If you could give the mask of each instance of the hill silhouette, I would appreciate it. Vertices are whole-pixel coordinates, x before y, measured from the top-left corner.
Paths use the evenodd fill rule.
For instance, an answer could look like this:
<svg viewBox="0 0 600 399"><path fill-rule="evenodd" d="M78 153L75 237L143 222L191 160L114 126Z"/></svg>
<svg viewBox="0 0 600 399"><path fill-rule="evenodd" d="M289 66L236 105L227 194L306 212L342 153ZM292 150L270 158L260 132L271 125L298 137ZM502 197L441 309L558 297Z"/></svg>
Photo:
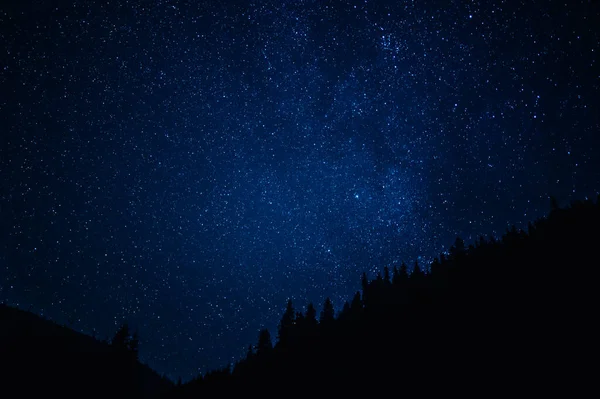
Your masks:
<svg viewBox="0 0 600 399"><path fill-rule="evenodd" d="M137 359L137 339L134 334L129 333L126 324L118 330L110 344L44 319L30 312L0 304L0 397L32 397L36 396L68 398L97 397L115 397L148 398L156 397L172 388L173 384L169 379L164 378Z"/></svg>
<svg viewBox="0 0 600 399"><path fill-rule="evenodd" d="M335 317L331 302L327 299L319 316L314 306L310 303L305 314L295 311L293 302L289 301L273 343L270 331L260 331L257 345L250 347L246 358L234 365L210 372L176 388L168 397L181 398L236 394L289 395L353 394L380 391L401 394L538 395L544 393L571 395L587 392L593 381L594 345L596 339L598 245L600 241L600 201L573 202L568 209L560 209L552 199L552 210L548 217L529 224L526 230L511 228L499 239L481 237L469 246L459 237L447 253L442 254L429 265L388 265L373 279L362 276L362 288Z"/></svg>
<svg viewBox="0 0 600 399"><path fill-rule="evenodd" d="M595 378L594 368L596 339L598 245L600 241L600 201L573 202L569 208L561 210L553 199L550 215L529 224L526 230L511 228L499 239L482 237L467 245L459 236L452 247L428 265L386 264L374 280L362 275L362 288L337 313L328 298L320 309L309 303L306 313L296 311L295 304L289 301L276 333L261 329L256 345L250 346L246 359L175 386L137 359L137 338L123 325L109 344L18 309L0 305L0 393L5 397L42 395L56 397L145 397L183 398L225 396L237 394L261 396L394 393L401 395L462 394L489 395L538 395L548 393L573 396L588 392Z"/></svg>

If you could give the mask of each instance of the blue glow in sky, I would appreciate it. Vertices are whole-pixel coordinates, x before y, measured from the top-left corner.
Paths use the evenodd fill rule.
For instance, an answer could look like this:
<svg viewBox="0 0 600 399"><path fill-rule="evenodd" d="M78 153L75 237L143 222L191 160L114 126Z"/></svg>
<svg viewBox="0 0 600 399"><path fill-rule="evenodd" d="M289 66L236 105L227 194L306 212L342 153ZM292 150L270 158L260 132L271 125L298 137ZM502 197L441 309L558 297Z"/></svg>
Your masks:
<svg viewBox="0 0 600 399"><path fill-rule="evenodd" d="M0 119L3 125L0 152L0 299L105 339L126 319L139 330L141 358L161 373L186 379L240 358L263 326L274 329L289 297L300 309L312 300L319 310L328 295L338 310L359 287L361 273L399 262L428 261L452 244L457 234L469 241L481 234L500 234L513 223L519 226L548 212L550 194L562 201L596 195L600 181L599 143L600 24L598 3L545 1L481 2L345 1L135 1L13 2L0 8Z"/></svg>

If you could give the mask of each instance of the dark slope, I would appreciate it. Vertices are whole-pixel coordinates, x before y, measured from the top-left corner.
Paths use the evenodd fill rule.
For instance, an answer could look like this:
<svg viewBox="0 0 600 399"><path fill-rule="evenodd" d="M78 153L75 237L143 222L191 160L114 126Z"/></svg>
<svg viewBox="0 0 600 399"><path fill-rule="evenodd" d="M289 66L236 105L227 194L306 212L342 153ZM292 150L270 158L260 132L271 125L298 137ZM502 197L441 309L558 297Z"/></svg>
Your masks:
<svg viewBox="0 0 600 399"><path fill-rule="evenodd" d="M549 393L573 396L591 390L596 353L598 301L598 248L600 244L600 204L587 201L575 203L568 209L554 208L548 217L529 225L528 231L508 230L500 241L481 239L466 248L460 238L448 253L425 268L409 274L405 267L384 270L374 281L363 280L363 289L335 320L317 322L315 312L299 315L290 306L283 318L275 347L271 348L268 334L262 333L257 354L253 349L247 359L232 367L210 373L177 389L168 397L210 397L235 393L273 395L323 394L327 393L348 394L380 390L399 395L409 394L458 393L485 396L501 394L520 395Z"/></svg>
<svg viewBox="0 0 600 399"><path fill-rule="evenodd" d="M0 304L0 397L30 397L41 394L53 397L138 397L151 398L172 388L172 383L127 354L106 343L44 319L32 313L6 306Z"/></svg>

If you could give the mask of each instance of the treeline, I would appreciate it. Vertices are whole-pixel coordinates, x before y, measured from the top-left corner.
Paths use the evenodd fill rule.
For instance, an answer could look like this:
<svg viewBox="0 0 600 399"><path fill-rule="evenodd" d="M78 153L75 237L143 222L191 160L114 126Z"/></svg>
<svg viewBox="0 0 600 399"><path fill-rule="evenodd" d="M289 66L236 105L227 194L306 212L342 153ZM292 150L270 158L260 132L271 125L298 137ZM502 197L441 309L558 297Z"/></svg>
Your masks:
<svg viewBox="0 0 600 399"><path fill-rule="evenodd" d="M136 332L131 332L126 323L121 326L110 341L102 341L42 318L32 313L0 304L0 397L53 397L62 398L107 397L146 398L158 397L162 394L171 390L174 384L166 378L161 376L138 359L138 346L139 340Z"/></svg>
<svg viewBox="0 0 600 399"><path fill-rule="evenodd" d="M138 360L138 336L123 324L110 342L100 341L20 310L0 305L0 396L5 397L158 397L177 398L226 396L234 394L271 396L388 394L405 395L457 394L494 395L546 395L581 396L595 391L598 329L598 247L600 243L600 201L585 200L561 210L553 200L549 216L529 224L525 230L510 228L500 239L481 237L468 245L458 237L452 247L428 265L406 264L384 266L373 280L363 273L362 288L337 312L328 298L318 309L312 303L301 313L289 300L276 332L261 329L256 345L249 346L246 358L234 364L208 373L177 387Z"/></svg>
<svg viewBox="0 0 600 399"><path fill-rule="evenodd" d="M552 199L552 209L548 217L529 223L526 229L509 228L500 239L481 237L467 246L459 237L448 252L440 255L429 265L387 265L373 280L362 275L362 289L336 313L329 298L319 310L309 303L306 313L298 312L290 300L282 317L275 337L267 330L260 331L257 344L249 347L247 357L234 365L210 372L176 388L168 397L195 397L236 393L285 394L355 393L359 390L383 390L400 394L415 392L420 394L469 392L481 395L560 393L573 395L589 386L596 376L588 365L595 361L592 348L596 340L598 246L600 242L600 201L573 202L569 208L561 210Z"/></svg>

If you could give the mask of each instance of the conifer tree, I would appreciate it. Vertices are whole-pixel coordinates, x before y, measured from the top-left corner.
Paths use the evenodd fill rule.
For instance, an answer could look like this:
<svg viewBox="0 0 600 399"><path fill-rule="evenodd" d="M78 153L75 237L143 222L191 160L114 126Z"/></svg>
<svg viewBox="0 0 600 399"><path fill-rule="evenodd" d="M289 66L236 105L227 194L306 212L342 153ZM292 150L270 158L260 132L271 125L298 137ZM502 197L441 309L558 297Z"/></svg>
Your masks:
<svg viewBox="0 0 600 399"><path fill-rule="evenodd" d="M283 315L279 325L278 336L278 342L285 346L289 344L289 343L296 320L295 319L295 312L292 301L290 298L287 303L286 310Z"/></svg>
<svg viewBox="0 0 600 399"><path fill-rule="evenodd" d="M127 350L129 346L130 334L129 327L127 323L123 323L119 328L112 339L111 344L115 349L123 351Z"/></svg>
<svg viewBox="0 0 600 399"><path fill-rule="evenodd" d="M392 276L392 283L393 285L397 285L399 282L399 280L400 276L398 267L395 264L393 269Z"/></svg>
<svg viewBox="0 0 600 399"><path fill-rule="evenodd" d="M300 327L300 326L304 326L305 322L305 318L303 313L298 311L297 313L296 311L296 317L295 324Z"/></svg>
<svg viewBox="0 0 600 399"><path fill-rule="evenodd" d="M440 263L437 257L432 261L430 268L431 272L432 275L436 275L440 270Z"/></svg>
<svg viewBox="0 0 600 399"><path fill-rule="evenodd" d="M346 301L343 306L342 310L339 317L341 318L345 318L348 317L351 311L351 309L350 304Z"/></svg>
<svg viewBox="0 0 600 399"><path fill-rule="evenodd" d="M414 267L411 276L412 279L420 279L424 274L424 273L419 264L418 261L415 261Z"/></svg>
<svg viewBox="0 0 600 399"><path fill-rule="evenodd" d="M460 256L465 253L465 244L462 238L457 236L454 243L451 247L449 252L452 259L456 259L455 258Z"/></svg>
<svg viewBox="0 0 600 399"><path fill-rule="evenodd" d="M364 271L361 278L362 294L362 305L366 307L369 301L369 281L365 272Z"/></svg>
<svg viewBox="0 0 600 399"><path fill-rule="evenodd" d="M354 296L351 303L350 308L352 312L352 313L356 313L363 309L363 304L361 299L361 295L359 291L357 291Z"/></svg>
<svg viewBox="0 0 600 399"><path fill-rule="evenodd" d="M270 353L272 349L272 342L270 332L266 329L262 329L259 334L259 337L257 347L257 355L262 355Z"/></svg>
<svg viewBox="0 0 600 399"><path fill-rule="evenodd" d="M363 272L361 279L361 283L363 292L363 296L366 291L367 291L369 283L366 273L367 272Z"/></svg>
<svg viewBox="0 0 600 399"><path fill-rule="evenodd" d="M399 274L400 274L400 279L404 281L408 278L408 268L404 261L403 263L402 261Z"/></svg>
<svg viewBox="0 0 600 399"><path fill-rule="evenodd" d="M557 197L551 196L550 197L551 211L556 211L560 210L560 207L556 198Z"/></svg>
<svg viewBox="0 0 600 399"><path fill-rule="evenodd" d="M129 351L134 359L137 360L139 359L139 337L137 331L135 331L131 337L130 341L129 342L129 348L128 346Z"/></svg>
<svg viewBox="0 0 600 399"><path fill-rule="evenodd" d="M384 278L384 283L389 284L390 284L391 281L390 276L390 271L388 266L385 266L384 269L384 275L383 280Z"/></svg>
<svg viewBox="0 0 600 399"><path fill-rule="evenodd" d="M327 325L334 321L334 308L332 303L329 297L325 300L323 309L320 315L320 323L324 325Z"/></svg>
<svg viewBox="0 0 600 399"><path fill-rule="evenodd" d="M255 354L254 351L254 349L252 345L249 345L248 348L246 358L246 360L249 360L253 358ZM259 341L260 339L260 334L259 336Z"/></svg>
<svg viewBox="0 0 600 399"><path fill-rule="evenodd" d="M313 304L309 303L307 307L307 310L305 320L307 327L309 328L313 327L317 325L317 317L316 319L317 312Z"/></svg>

